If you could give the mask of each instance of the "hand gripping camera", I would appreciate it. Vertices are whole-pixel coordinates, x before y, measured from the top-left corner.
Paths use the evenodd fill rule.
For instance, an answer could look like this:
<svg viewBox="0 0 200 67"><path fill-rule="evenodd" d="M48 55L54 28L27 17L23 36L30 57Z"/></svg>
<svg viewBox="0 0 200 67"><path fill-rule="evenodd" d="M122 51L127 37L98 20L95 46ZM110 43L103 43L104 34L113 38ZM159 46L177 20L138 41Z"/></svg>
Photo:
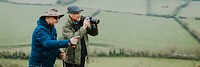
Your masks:
<svg viewBox="0 0 200 67"><path fill-rule="evenodd" d="M95 19L91 17L89 17L90 23L95 24L99 24L100 22L100 20L99 19Z"/></svg>

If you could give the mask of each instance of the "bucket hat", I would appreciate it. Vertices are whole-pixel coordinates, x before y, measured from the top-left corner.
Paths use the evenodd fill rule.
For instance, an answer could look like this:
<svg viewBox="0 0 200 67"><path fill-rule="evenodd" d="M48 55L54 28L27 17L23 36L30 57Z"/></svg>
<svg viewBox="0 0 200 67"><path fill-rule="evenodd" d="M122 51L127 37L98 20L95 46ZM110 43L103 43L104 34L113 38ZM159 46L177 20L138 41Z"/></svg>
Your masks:
<svg viewBox="0 0 200 67"><path fill-rule="evenodd" d="M53 8L51 9L48 10L48 12L47 10L45 14L40 17L54 16L52 17L57 16L60 18L64 16L64 14L57 13L59 12L55 9Z"/></svg>

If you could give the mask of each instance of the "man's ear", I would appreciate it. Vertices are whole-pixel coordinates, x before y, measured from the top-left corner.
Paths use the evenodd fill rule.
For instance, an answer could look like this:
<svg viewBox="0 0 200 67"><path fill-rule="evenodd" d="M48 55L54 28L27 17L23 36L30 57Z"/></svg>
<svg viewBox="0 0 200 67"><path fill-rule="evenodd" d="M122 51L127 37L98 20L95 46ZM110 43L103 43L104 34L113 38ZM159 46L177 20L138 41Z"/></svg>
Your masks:
<svg viewBox="0 0 200 67"><path fill-rule="evenodd" d="M48 23L49 21L49 17L45 17L46 22Z"/></svg>

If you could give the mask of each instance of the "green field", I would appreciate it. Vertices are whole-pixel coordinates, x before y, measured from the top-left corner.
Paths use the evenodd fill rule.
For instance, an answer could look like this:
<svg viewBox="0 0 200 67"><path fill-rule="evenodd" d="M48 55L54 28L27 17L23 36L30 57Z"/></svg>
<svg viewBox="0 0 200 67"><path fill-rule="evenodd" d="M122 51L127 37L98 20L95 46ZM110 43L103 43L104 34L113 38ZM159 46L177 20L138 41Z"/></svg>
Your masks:
<svg viewBox="0 0 200 67"><path fill-rule="evenodd" d="M184 2L183 0L151 0L151 9L153 13L161 15L171 15L171 14L177 6Z"/></svg>
<svg viewBox="0 0 200 67"><path fill-rule="evenodd" d="M57 1L58 0L9 0L7 1L18 3L25 3L38 4L50 4L55 5Z"/></svg>
<svg viewBox="0 0 200 67"><path fill-rule="evenodd" d="M124 12L128 12L137 13L146 14L146 0L105 0L107 1L99 0L78 0L78 1L72 4L73 5L78 5L78 6L90 8L97 9L110 10Z"/></svg>
<svg viewBox="0 0 200 67"><path fill-rule="evenodd" d="M191 3L186 7L181 10L178 15L190 18L200 17L199 10L200 12L200 8L198 8L200 3L199 1L191 1L193 2L189 2Z"/></svg>
<svg viewBox="0 0 200 67"><path fill-rule="evenodd" d="M98 59L87 66L90 67L193 67L200 62L192 61L179 60L169 59L163 59L147 58L133 58L135 57L131 58L129 57L125 58L121 57L123 58L107 57L102 57L98 58L95 59ZM114 61L116 62L113 62Z"/></svg>
<svg viewBox="0 0 200 67"><path fill-rule="evenodd" d="M191 47L199 44L194 38L192 38L190 34L186 31L177 23L172 19L159 18L155 17L138 16L129 14L123 14L113 13L101 11L100 13L96 18L102 19L100 24L99 27L99 35L96 37L90 37L90 42L95 43L101 43L110 44L116 46L122 46L136 48L154 48L155 46L158 48L166 47L175 45L181 48L187 47ZM5 32L1 32L0 34L2 39L1 42L1 46L4 45L11 45L26 44L30 44L31 42L31 38L32 32L36 24L37 19L43 12L46 9L50 8L50 6L39 6L21 5L9 4L1 3L6 7L2 7L3 10L1 10L5 19L2 19L1 22L5 22L0 25L2 31L7 31ZM58 29L58 35L60 36L62 25L64 23L65 19L61 19L61 21L57 29ZM64 6L53 6L59 9L62 13L67 13L65 12L64 12L66 7ZM95 10L86 10L88 11L84 13L90 13ZM20 10L16 10L13 13L14 9L22 9ZM21 16L21 12L26 15L22 16ZM86 15L91 15L89 14L83 14ZM16 7L11 7L12 5ZM10 15L14 15L15 16L10 16Z"/></svg>
<svg viewBox="0 0 200 67"><path fill-rule="evenodd" d="M161 59L157 58L159 59L153 58L142 58L138 57L140 58L130 57L95 57L94 59L94 56L91 60L93 61L88 64L87 63L87 67L195 67L195 66L200 64L200 62L194 61L184 60L168 59ZM28 63L28 60L22 60L16 59L18 60L8 59L0 59L0 62L9 63L13 65L16 64L20 64L17 66L22 67L27 67ZM56 62L55 67L62 67L62 61L60 60L56 60Z"/></svg>
<svg viewBox="0 0 200 67"><path fill-rule="evenodd" d="M31 36L34 29L39 16L43 15L47 9L52 8L56 8L61 13L67 15L67 11L66 8L71 5L77 5L84 9L84 13L83 11L81 15L90 16L99 9L100 13L94 17L101 20L99 27L99 35L95 37L90 36L90 41L93 45L90 46L90 53L95 51L100 52L108 51L112 49L118 48L140 50L154 50L160 52L170 49L181 50L183 49L183 53L185 52L190 54L190 51L195 51L199 46L200 48L200 43L186 30L172 18L168 18L156 17L144 16L147 12L147 0L109 0L105 1L101 0L79 0L69 5L63 5L65 6L57 5L52 6L38 5L25 5L15 4L0 2L0 14L1 12L0 19L0 51L12 51L10 52L19 51L23 51L28 54L30 53ZM149 67L194 67L200 64L200 62L198 61L185 60L171 59L151 58L131 57L91 57L92 62L87 66L90 67ZM160 14L164 15L171 14L175 8L183 2L183 0L151 0L151 10L153 13ZM199 2L194 1L190 3L188 7L184 8L178 15L188 17L190 18L199 17L198 10ZM27 67L28 63L28 60L14 59L4 59L0 58L0 63L4 62L7 63L17 64L23 67ZM185 19L189 26L199 33L200 27L199 21L191 19ZM61 19L59 25L58 23L57 29L58 37L61 37L62 26L66 20L66 16ZM61 61L57 59L55 67L61 67ZM134 13L138 13L143 15L134 15ZM192 54L196 53L191 53Z"/></svg>
<svg viewBox="0 0 200 67"><path fill-rule="evenodd" d="M99 35L96 37L91 37L91 38L90 42L99 43L104 43L111 44L117 46L123 47L140 48L160 48L169 46L173 46L175 45L180 48L187 48L195 46L199 46L199 43L185 30L176 22L172 19L168 19L155 17L137 16L128 14L120 14L114 13L102 12L96 17L102 19L103 19L101 24L99 25L100 31Z"/></svg>
<svg viewBox="0 0 200 67"><path fill-rule="evenodd" d="M93 43L101 43L113 45L119 47L143 48L156 48L160 48L172 46L176 45L177 47L182 48L186 48L195 46L199 46L199 43L185 30L176 22L172 19L169 19L154 17L138 16L129 14L125 14L115 13L102 11L94 18L98 18L101 19L101 23L99 25L99 35L96 37L90 37L90 42ZM0 31L4 31L0 33L0 38L3 40L0 40L2 46L10 45L29 44L31 43L31 38L32 32L35 26L36 26L36 22L39 16L43 14L45 10L46 10L53 7L58 9L61 13L65 13L66 16L66 7L68 6L48 6L26 5L20 5L4 3L0 2L2 6L0 6L2 15L1 16L5 19L1 19L0 21L5 23L0 24ZM58 37L61 37L61 29L66 19L61 19L60 23L57 28L58 32ZM88 9L82 14L88 16L97 10L92 9ZM89 6L89 4L82 3L84 8L88 6L84 6L84 4ZM119 4L118 8L121 10L126 10L123 8L119 8L120 6ZM92 1L92 4L96 2L97 1L98 3L98 0L94 0L96 1ZM75 4L80 2L78 1L73 4L73 5L77 5ZM137 1L135 2L139 2L143 3L143 1ZM112 8L108 6L107 6L107 8ZM98 6L94 6L92 7L96 7ZM135 11L134 9L131 11ZM16 7L11 7L14 6ZM17 9L19 10L14 10Z"/></svg>
<svg viewBox="0 0 200 67"><path fill-rule="evenodd" d="M195 34L196 32L199 37L200 35L200 21L199 20L187 19L183 19L181 20L185 22L189 25L188 26L190 29L195 31Z"/></svg>
<svg viewBox="0 0 200 67"><path fill-rule="evenodd" d="M31 39L32 33L34 29L36 26L37 21L39 17L45 13L45 11L51 8L56 8L62 13L66 15L67 13L66 8L68 7L66 6L47 6L29 5L19 5L6 3L0 2L0 8L1 8L0 12L2 15L0 17L1 17L0 22L1 22L0 27L1 28L0 31L1 31L0 34L1 35L0 38L1 38L0 42L0 46L17 45L25 44L29 44L31 43ZM61 29L63 25L66 20L67 19L61 19L59 24L58 27L59 38L61 34L62 33L60 33L62 29ZM85 10L89 13L83 13L84 15L88 16L96 10L87 9L89 10ZM66 18L65 16L64 18Z"/></svg>

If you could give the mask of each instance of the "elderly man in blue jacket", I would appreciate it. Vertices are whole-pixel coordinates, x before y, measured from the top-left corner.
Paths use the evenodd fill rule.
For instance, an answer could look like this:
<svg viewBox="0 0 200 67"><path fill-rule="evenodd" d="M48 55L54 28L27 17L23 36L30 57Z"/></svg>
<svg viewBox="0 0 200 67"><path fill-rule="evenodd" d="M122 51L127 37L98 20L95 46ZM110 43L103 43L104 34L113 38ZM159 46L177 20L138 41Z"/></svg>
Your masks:
<svg viewBox="0 0 200 67"><path fill-rule="evenodd" d="M54 67L54 62L55 64L56 57L60 57L61 60L65 59L65 53L58 48L65 48L71 45L77 44L78 39L77 39L79 36L71 38L72 39L66 40L57 40L57 34L56 30L54 26L54 24L58 23L59 19L64 16L63 14L59 14L57 10L55 9L51 9L47 11L46 14L41 16L37 22L37 26L34 31L32 37L32 45L31 52L29 60L29 67Z"/></svg>

